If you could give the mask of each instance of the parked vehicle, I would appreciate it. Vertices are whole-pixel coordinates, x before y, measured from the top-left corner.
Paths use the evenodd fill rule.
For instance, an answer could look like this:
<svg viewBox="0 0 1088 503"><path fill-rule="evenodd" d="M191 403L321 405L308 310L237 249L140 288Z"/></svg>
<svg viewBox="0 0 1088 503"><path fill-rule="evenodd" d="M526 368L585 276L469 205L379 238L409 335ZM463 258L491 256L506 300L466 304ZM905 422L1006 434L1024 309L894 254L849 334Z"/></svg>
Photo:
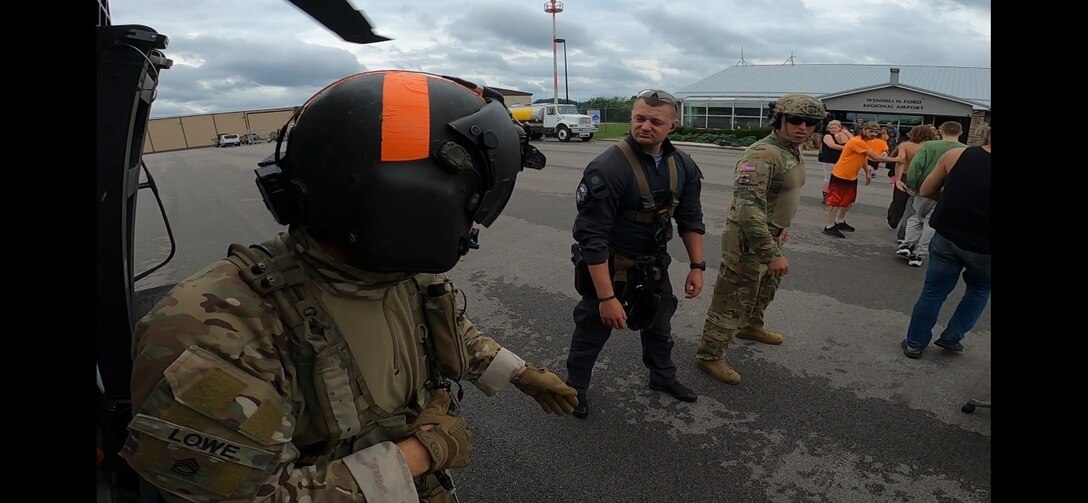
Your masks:
<svg viewBox="0 0 1088 503"><path fill-rule="evenodd" d="M241 136L241 143L247 145L262 143L265 141L261 136L254 132L250 131Z"/></svg>
<svg viewBox="0 0 1088 503"><path fill-rule="evenodd" d="M531 139L539 139L545 136L553 136L563 142L569 141L571 137L576 135L583 141L589 141L598 129L589 116L579 113L575 105L565 104L536 104L519 107L514 107L510 109L512 117L522 123Z"/></svg>
<svg viewBox="0 0 1088 503"><path fill-rule="evenodd" d="M238 134L221 134L217 136L216 143L216 147L237 146L241 146L242 144L241 140Z"/></svg>

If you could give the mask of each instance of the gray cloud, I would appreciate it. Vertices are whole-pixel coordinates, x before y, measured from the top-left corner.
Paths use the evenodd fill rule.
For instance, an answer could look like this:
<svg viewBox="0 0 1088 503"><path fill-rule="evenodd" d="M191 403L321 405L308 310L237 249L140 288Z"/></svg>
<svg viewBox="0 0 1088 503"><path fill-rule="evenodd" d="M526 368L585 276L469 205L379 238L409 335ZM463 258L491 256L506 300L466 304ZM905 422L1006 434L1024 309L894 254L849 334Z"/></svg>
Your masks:
<svg viewBox="0 0 1088 503"><path fill-rule="evenodd" d="M110 0L115 24L145 24L171 37L165 54L177 63L163 74L153 117L299 105L327 84L349 74L372 69L395 68L453 75L485 84L533 93L533 99L550 98L553 93L552 21L540 2L510 2L506 0L416 0L409 2L351 1L364 12L378 33L394 40L363 46L344 43L285 0ZM731 0L654 2L643 0L596 0L592 2L568 1L556 20L558 36L566 39L570 98L583 101L593 97L629 96L646 86L676 91L739 62L742 49L747 63L780 65L793 55L795 63L869 63L990 67L990 2L983 0L874 0L861 9L841 10L841 4L828 0L782 0L772 5ZM557 47L559 95L565 96L563 45Z"/></svg>

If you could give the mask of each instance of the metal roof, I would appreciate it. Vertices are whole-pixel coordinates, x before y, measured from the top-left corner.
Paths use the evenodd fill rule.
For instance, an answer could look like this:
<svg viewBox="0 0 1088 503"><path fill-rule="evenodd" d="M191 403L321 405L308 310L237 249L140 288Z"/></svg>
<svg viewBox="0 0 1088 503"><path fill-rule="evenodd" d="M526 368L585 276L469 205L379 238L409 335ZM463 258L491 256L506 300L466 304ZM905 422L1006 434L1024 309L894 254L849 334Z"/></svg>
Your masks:
<svg viewBox="0 0 1088 503"><path fill-rule="evenodd" d="M733 66L695 83L675 93L679 99L702 97L754 98L775 97L791 93L803 93L819 97L890 84L892 68L900 68L898 83L904 86L990 107L991 70L986 68L904 65L812 64L792 65L755 65Z"/></svg>

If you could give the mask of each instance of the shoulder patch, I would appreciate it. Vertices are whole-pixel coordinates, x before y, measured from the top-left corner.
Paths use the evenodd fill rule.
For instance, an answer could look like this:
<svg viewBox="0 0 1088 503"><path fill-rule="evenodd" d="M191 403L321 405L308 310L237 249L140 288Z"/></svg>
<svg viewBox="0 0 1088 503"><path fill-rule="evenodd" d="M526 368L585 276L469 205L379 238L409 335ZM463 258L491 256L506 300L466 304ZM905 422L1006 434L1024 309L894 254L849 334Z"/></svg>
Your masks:
<svg viewBox="0 0 1088 503"><path fill-rule="evenodd" d="M755 163L748 161L742 162L737 165L737 170L744 172L751 172L756 171L756 167Z"/></svg>
<svg viewBox="0 0 1088 503"><path fill-rule="evenodd" d="M588 188L585 183L581 183L577 188L576 193L576 203L581 204L585 199L588 193Z"/></svg>
<svg viewBox="0 0 1088 503"><path fill-rule="evenodd" d="M588 188L588 191L598 197L600 197L607 192L607 184L606 186L604 175L597 170L593 170L585 174L582 184Z"/></svg>
<svg viewBox="0 0 1088 503"><path fill-rule="evenodd" d="M596 191L602 186L604 185L604 180L602 176L598 173L594 172L594 173L588 175L587 180L589 187Z"/></svg>

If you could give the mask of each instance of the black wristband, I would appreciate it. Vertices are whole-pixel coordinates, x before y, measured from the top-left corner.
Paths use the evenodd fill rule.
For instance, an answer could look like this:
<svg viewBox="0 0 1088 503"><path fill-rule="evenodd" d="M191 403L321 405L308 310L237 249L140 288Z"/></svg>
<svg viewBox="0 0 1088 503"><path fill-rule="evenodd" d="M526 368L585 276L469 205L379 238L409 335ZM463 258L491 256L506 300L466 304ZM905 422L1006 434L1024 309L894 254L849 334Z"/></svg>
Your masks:
<svg viewBox="0 0 1088 503"><path fill-rule="evenodd" d="M616 299L616 295L615 294L602 298L598 298L599 302L606 302L611 300Z"/></svg>
<svg viewBox="0 0 1088 503"><path fill-rule="evenodd" d="M704 271L706 270L706 263L707 262L704 261L695 263L697 262L690 263L690 269L698 269Z"/></svg>

